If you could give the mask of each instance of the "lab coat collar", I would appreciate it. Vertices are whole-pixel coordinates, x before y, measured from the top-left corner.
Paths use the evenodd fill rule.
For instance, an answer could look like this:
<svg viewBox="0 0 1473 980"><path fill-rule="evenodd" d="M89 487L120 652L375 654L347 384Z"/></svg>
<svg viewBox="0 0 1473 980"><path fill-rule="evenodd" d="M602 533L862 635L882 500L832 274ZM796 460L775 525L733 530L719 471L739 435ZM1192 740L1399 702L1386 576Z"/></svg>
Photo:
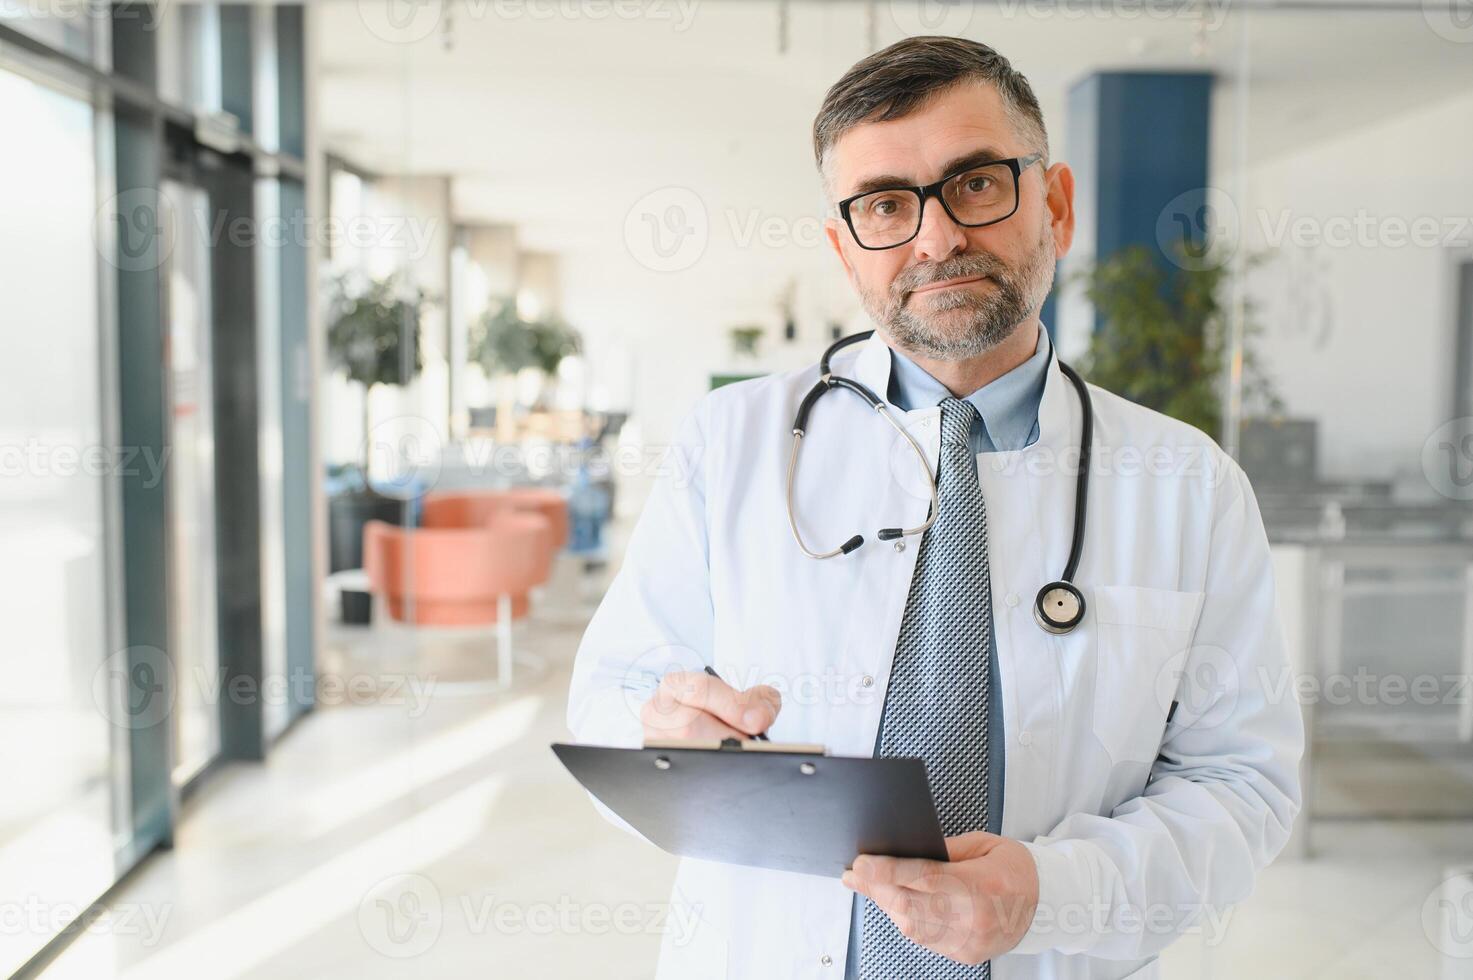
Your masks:
<svg viewBox="0 0 1473 980"><path fill-rule="evenodd" d="M1051 344L1044 390L1038 412L1039 438L1029 449L1045 448L1056 452L1078 440L1078 410L1070 404L1072 386L1059 369L1057 349ZM915 422L940 413L938 406L918 408L905 412L888 400L889 381L892 368L890 349L877 329L861 346L853 365L854 376L885 402L898 417Z"/></svg>

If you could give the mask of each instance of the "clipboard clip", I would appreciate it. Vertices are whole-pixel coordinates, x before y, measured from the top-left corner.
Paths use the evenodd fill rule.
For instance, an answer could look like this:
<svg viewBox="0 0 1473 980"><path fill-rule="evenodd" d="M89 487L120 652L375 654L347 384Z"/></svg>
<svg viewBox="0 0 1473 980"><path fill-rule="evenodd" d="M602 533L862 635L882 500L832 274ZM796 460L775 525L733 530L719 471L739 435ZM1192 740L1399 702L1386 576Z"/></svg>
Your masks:
<svg viewBox="0 0 1473 980"><path fill-rule="evenodd" d="M823 745L815 743L784 743L727 737L719 740L713 739L662 739L646 740L643 744L643 749L677 749L734 752L775 752L795 754L827 755L827 750Z"/></svg>

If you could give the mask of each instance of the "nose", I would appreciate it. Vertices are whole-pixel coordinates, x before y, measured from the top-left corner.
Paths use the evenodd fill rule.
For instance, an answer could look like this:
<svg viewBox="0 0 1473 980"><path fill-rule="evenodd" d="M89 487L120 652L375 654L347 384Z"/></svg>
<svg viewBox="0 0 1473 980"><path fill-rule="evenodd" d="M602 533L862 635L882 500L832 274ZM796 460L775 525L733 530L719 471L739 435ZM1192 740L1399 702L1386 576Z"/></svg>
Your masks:
<svg viewBox="0 0 1473 980"><path fill-rule="evenodd" d="M963 249L966 244L964 229L953 220L937 198L932 197L924 200L920 229L912 244L915 258L920 261L939 261Z"/></svg>

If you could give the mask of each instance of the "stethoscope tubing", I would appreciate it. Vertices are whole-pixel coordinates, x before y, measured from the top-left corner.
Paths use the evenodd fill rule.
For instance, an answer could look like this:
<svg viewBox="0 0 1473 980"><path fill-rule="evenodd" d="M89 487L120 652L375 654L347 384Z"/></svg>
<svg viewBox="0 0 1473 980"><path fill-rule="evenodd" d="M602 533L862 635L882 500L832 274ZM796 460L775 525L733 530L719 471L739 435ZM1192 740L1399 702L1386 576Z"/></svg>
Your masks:
<svg viewBox="0 0 1473 980"><path fill-rule="evenodd" d="M797 524L793 495L801 444L807 433L808 417L819 398L833 388L846 388L862 399L905 438L917 456L927 476L931 497L926 522L911 528L881 528L876 536L882 540L894 540L906 536L922 534L932 526L939 514L939 497L936 474L919 443L889 410L888 405L860 381L831 372L831 358L842 348L869 338L875 332L870 329L838 339L823 352L819 362L820 378L800 402L792 427L793 441L787 470L786 489L787 516L794 540L805 555L815 559L827 559L850 553L865 543L863 535L855 534L837 548L824 552L811 550L803 540ZM1080 451L1070 552L1061 579L1042 588L1034 607L1040 623L1049 632L1061 633L1071 631L1084 615L1083 594L1071 583L1081 561L1086 527L1089 476L1093 431L1093 407L1086 383L1073 368L1058 359L1058 367L1075 388L1081 403ZM1059 587L1073 595L1078 604L1077 614L1066 621L1054 622L1044 607L1044 592Z"/></svg>

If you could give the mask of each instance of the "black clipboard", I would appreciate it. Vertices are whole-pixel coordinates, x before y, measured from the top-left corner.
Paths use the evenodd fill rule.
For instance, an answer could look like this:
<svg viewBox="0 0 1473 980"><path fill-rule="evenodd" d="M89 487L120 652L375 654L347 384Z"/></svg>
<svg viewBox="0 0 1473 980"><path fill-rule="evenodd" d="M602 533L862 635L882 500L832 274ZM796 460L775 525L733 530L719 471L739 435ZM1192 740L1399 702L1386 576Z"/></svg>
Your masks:
<svg viewBox="0 0 1473 980"><path fill-rule="evenodd" d="M827 756L821 746L729 739L718 742L651 742L639 749L556 743L551 747L561 762L590 793L656 845L673 854L741 865L837 877L862 853L947 861L947 850L922 760L915 758Z"/></svg>

